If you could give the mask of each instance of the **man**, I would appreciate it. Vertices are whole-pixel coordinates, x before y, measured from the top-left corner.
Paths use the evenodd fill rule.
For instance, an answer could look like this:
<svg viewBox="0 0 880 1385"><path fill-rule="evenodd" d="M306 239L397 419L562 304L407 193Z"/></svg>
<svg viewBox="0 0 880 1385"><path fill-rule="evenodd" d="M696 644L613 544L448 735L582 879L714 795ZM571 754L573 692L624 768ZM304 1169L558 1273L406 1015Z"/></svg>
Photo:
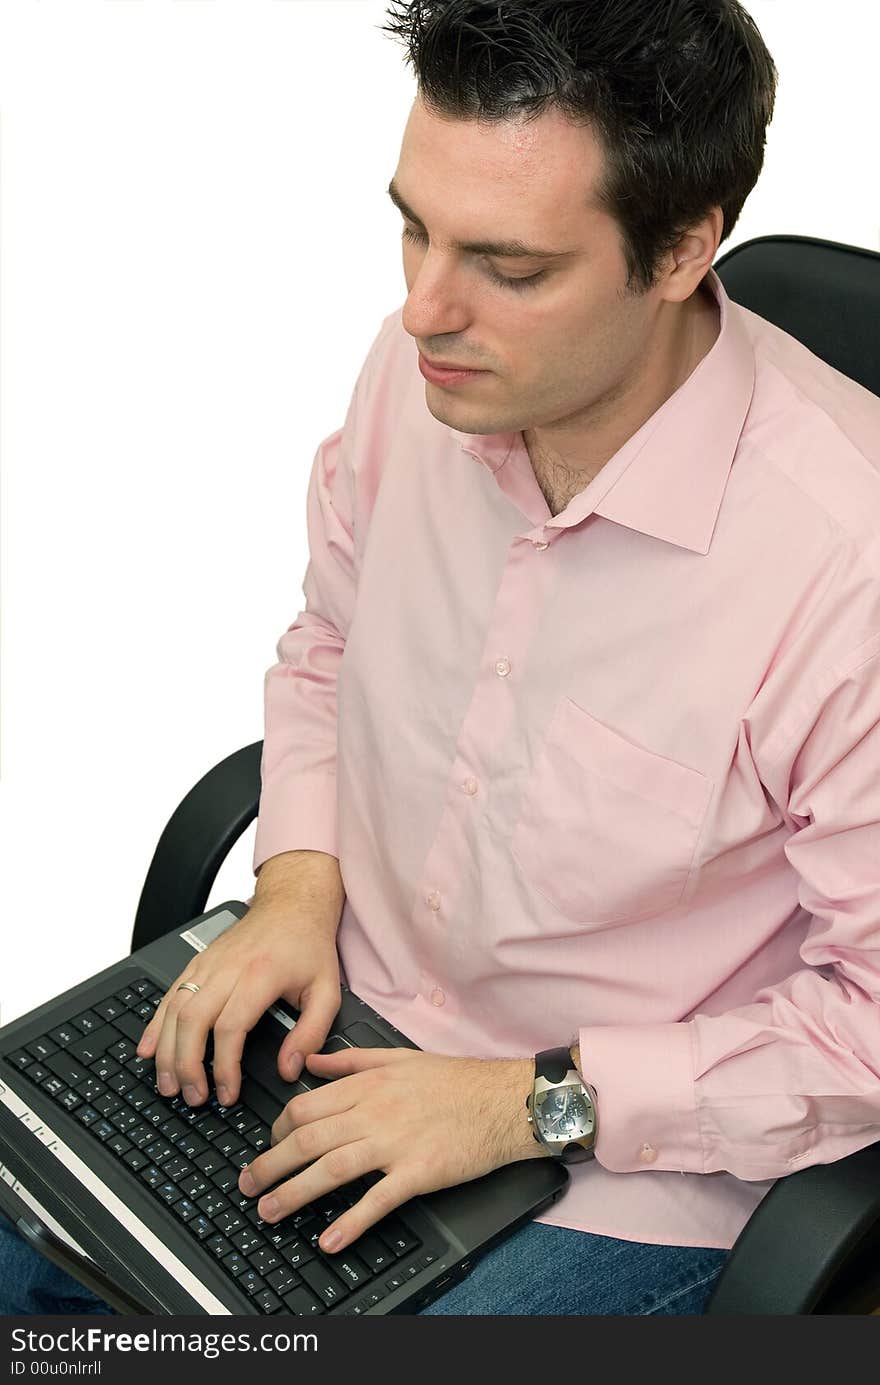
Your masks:
<svg viewBox="0 0 880 1385"><path fill-rule="evenodd" d="M574 1159L562 1201L489 1255L429 1313L701 1313L736 1235L778 1176L845 1155L880 1137L878 730L880 719L880 403L770 324L731 303L711 265L759 172L775 82L772 60L738 4L619 4L408 5L401 21L420 80L389 193L404 216L406 304L384 320L356 384L344 426L320 445L309 485L306 608L278 643L279 662L268 672L255 894L248 917L189 964L163 1001L138 1050L154 1056L161 1090L204 1101L206 1036L214 1029L213 1079L223 1100L236 1101L245 1034L279 994L303 1012L279 1055L279 1073L292 1081L303 1068L336 1081L291 1099L240 1184L272 1221L369 1170L384 1173L320 1238L330 1259L406 1199L529 1157ZM319 1054L337 1009L342 978L422 1048ZM588 1118L561 1146L525 1110L549 1050L560 1051ZM559 103L517 107L525 77L560 71L558 96L580 91L587 122ZM520 66L497 64L480 120L467 97L479 85L481 41L520 45ZM650 136L619 122L646 72L653 75ZM568 80L594 66L609 74L610 93ZM451 378L431 362L479 372ZM670 127L661 88L682 118Z"/></svg>

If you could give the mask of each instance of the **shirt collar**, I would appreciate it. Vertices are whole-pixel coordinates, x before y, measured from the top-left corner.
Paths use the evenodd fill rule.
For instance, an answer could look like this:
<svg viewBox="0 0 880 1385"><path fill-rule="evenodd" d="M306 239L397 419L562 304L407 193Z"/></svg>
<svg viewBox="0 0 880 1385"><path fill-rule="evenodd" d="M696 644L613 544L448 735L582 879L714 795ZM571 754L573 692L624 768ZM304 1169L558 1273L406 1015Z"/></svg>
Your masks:
<svg viewBox="0 0 880 1385"><path fill-rule="evenodd" d="M744 320L744 310L730 299L714 268L709 270L705 281L720 307L720 331L716 342L685 383L630 438L560 515L547 520L543 528L570 528L593 513L703 555L708 552L728 477L747 419L755 387L756 372L754 350ZM494 472L513 458L532 470L521 432L483 435L448 429L461 448Z"/></svg>

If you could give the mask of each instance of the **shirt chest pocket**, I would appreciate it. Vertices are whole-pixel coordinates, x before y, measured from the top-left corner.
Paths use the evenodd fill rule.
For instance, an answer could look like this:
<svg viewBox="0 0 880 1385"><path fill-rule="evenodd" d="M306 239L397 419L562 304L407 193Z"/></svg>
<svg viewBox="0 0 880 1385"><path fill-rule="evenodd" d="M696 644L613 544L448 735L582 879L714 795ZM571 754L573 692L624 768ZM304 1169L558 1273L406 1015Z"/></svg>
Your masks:
<svg viewBox="0 0 880 1385"><path fill-rule="evenodd" d="M671 908L681 901L690 878L696 847L714 784L698 771L640 747L604 725L565 696L556 707L548 732L526 787L511 841L511 853L524 876L557 910L573 921L598 925L620 922Z"/></svg>

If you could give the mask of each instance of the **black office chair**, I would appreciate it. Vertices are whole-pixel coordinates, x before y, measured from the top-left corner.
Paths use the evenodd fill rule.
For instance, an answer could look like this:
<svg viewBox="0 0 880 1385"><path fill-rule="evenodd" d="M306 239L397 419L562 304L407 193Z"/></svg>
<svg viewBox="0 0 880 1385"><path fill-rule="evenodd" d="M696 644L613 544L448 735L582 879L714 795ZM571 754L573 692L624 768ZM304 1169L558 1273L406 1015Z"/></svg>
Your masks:
<svg viewBox="0 0 880 1385"><path fill-rule="evenodd" d="M739 1236L707 1306L706 1314L867 1314L880 1308L880 1141L834 1163L806 1168L781 1178L766 1195ZM825 361L880 397L880 254L846 245L800 236L768 236L752 240L725 254L714 266L731 298L790 333ZM225 758L201 779L178 806L158 842L141 895L132 938L132 951L203 912L221 862L259 812L261 740Z"/></svg>

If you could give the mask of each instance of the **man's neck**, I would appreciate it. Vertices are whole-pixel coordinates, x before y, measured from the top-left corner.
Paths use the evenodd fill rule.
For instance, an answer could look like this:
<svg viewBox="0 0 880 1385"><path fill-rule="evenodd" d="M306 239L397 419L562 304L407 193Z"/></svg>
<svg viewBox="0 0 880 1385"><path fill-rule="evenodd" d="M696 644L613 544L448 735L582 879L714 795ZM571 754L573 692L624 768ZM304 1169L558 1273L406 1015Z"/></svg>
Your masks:
<svg viewBox="0 0 880 1385"><path fill-rule="evenodd" d="M523 439L531 461L533 472L554 516L565 508L573 496L585 488L624 444L690 377L714 345L720 333L720 308L709 286L703 285L691 298L692 308L684 331L680 358L684 362L661 391L662 396L637 423L616 421L616 428L610 430L602 440L597 439L594 456L586 456L581 452L575 463L538 441L533 429L523 429Z"/></svg>

